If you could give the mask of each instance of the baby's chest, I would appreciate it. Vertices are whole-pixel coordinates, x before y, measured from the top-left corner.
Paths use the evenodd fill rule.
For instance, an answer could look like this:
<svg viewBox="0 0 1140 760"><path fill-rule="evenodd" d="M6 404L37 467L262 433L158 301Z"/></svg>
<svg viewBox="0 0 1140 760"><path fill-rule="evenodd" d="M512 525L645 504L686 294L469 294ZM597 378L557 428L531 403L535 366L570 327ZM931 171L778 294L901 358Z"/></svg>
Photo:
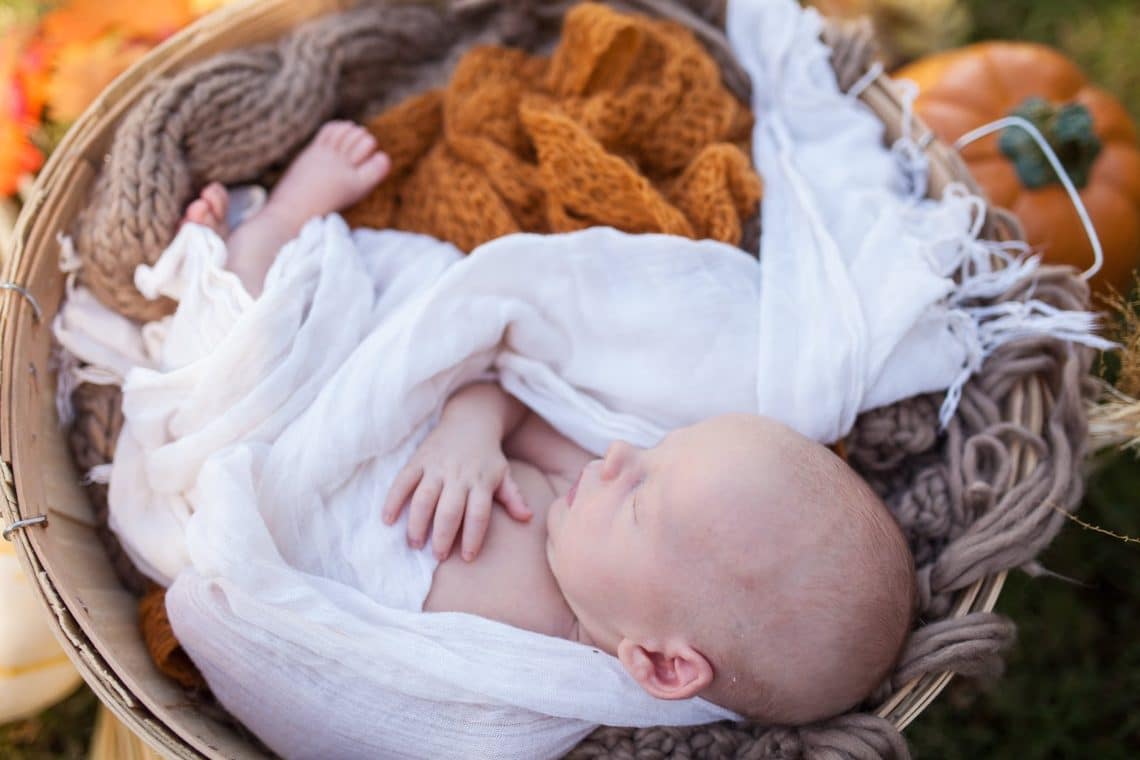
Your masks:
<svg viewBox="0 0 1140 760"><path fill-rule="evenodd" d="M479 555L470 563L464 561L457 549L436 568L429 594L423 605L423 611L454 611L470 613L548 635L564 635L569 626L571 614L552 575L545 555L547 510L555 495L546 477L536 467L512 459L510 463L511 472L534 516L528 523L522 523L510 518L499 503L493 508L486 538Z"/></svg>

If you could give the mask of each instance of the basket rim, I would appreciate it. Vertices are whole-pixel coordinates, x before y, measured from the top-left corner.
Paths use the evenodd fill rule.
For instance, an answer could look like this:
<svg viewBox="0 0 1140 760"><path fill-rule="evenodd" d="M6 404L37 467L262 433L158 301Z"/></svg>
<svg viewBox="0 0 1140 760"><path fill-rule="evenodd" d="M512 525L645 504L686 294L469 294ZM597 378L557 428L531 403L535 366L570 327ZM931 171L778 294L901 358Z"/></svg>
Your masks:
<svg viewBox="0 0 1140 760"><path fill-rule="evenodd" d="M106 88L71 127L34 182L16 223L11 250L0 268L0 278L11 283L26 283L32 263L52 255L51 224L69 198L69 186L95 176L97 163L90 154L153 80L229 47L216 45L218 32L240 26L255 29L287 6L290 26L355 5L349 0L243 0L197 20L146 54ZM48 612L54 634L87 683L119 719L157 751L171 757L219 757L215 749L159 719L161 707L146 694L134 695L110 652L106 657L94 642L98 637L87 618L73 614L78 601L57 585L44 563L43 538L35 528L18 532L12 537L21 563ZM12 294L0 300L0 447L0 516L5 524L40 513L51 514L51 505L21 497L21 476L28 468L20 456L13 410L19 387L16 374L24 359L20 350L29 336L47 328L50 320L40 323L26 303ZM902 731L940 694L954 675L947 672L917 677L894 692L875 712ZM936 138L916 116L917 141L929 161L932 174L940 173L943 186L948 180L965 184L973 194L982 192L957 153ZM1042 425L1045 394L1040 379L1032 376L1019 381L1010 396L1007 417L1038 433ZM880 72L858 96L888 127L901 122L905 111L902 96L887 74ZM957 593L956 604L947 619L993 610L1008 573L1004 571L983 578ZM1013 462L1019 481L1037 465L1034 451L1015 444ZM274 31L263 38L272 39L280 34ZM56 310L45 308L48 317Z"/></svg>

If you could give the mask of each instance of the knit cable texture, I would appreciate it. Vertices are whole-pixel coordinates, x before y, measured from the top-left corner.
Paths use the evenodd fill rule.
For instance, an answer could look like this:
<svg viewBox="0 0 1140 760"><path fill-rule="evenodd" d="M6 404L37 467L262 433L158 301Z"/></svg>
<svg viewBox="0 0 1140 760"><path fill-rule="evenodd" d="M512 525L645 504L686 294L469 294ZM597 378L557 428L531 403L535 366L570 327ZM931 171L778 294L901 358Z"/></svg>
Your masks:
<svg viewBox="0 0 1140 760"><path fill-rule="evenodd" d="M313 21L272 45L218 55L155 87L133 108L120 127L79 231L85 282L120 312L142 319L161 315L169 305L146 303L129 284L135 265L156 260L196 186L212 180L229 182L261 177L293 155L322 121L336 114L359 115L440 83L444 70L474 43L519 45L530 51L551 50L569 2L462 0L451 10L409 6L367 7ZM918 562L919 621L893 674L865 705L872 709L906 682L928 673L993 674L1001 669L1001 654L1013 640L1014 624L993 612L948 618L958 593L979 579L1010 568L1029 567L1081 499L1079 471L1086 431L1083 403L1093 392L1087 381L1092 352L1060 341L1035 338L1014 342L998 350L966 386L959 410L946 432L938 431L936 395L915 398L862 415L846 443L851 463L885 499L902 524ZM810 727L780 728L722 723L699 727L599 728L570 753L572 758L902 758L908 755L904 740L887 720L856 711ZM679 22L693 31L718 62L727 87L740 98L748 89L722 35L724 0L630 0L613 6ZM83 468L110 461L122 420L117 387L83 385L75 392L76 418L69 442ZM1068 269L1043 268L1033 286L1021 286L996 300L1024 300L1030 295L1064 309L1081 308L1088 302L1088 290ZM1043 384L1044 412L1040 434L1009 421L1016 388L1030 377ZM867 67L865 37L830 36L841 82L853 82ZM446 115L446 91L409 100L388 115L417 109ZM1012 471L1013 451L1032 450L1038 463L1024 478ZM106 487L92 484L89 489L98 513L106 517ZM538 115L562 118L567 110L539 97ZM170 643L152 632L145 637L159 656L170 656ZM415 134L388 134L383 144L403 156L400 139L415 140ZM147 604L147 620L162 620L162 604ZM554 64L522 55L531 67L551 69Z"/></svg>
<svg viewBox="0 0 1140 760"><path fill-rule="evenodd" d="M515 48L484 46L469 51L460 61L447 87L419 95L369 121L368 126L392 160L392 174L345 216L351 225L412 231L447 240L466 252L485 242L515 232L566 232L593 226L611 226L631 233L658 232L739 244L745 220L757 211L761 185L747 158L752 119L749 110L722 85L718 67L687 29L675 23L618 13L601 5L586 2L567 13L561 39L551 58L534 56Z"/></svg>
<svg viewBox="0 0 1140 760"><path fill-rule="evenodd" d="M382 5L322 19L276 43L220 55L154 85L130 111L119 128L95 186L92 202L80 216L75 241L82 263L80 280L105 304L134 319L149 321L173 312L170 299L146 300L133 285L133 274L139 264L153 264L174 235L187 203L208 180L229 183L251 181L297 152L321 124L338 113L351 112L414 79L416 65L438 59L450 46L453 35L437 10L413 5Z"/></svg>

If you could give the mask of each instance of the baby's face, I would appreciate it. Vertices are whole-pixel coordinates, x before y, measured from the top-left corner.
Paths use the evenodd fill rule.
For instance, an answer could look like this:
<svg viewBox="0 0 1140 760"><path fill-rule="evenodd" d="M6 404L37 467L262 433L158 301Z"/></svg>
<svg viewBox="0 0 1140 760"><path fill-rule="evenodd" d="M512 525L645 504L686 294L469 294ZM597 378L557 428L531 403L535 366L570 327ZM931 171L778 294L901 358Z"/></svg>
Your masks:
<svg viewBox="0 0 1140 760"><path fill-rule="evenodd" d="M603 457L589 462L568 494L552 503L548 517L547 557L552 571L569 605L592 638L612 650L617 641L610 642L634 613L641 615L662 559L662 531L671 529L658 510L647 515L646 509L655 506L653 496L646 498L646 491L658 486L661 474L651 461L660 459L659 449L643 450L622 442L614 442Z"/></svg>
<svg viewBox="0 0 1140 760"><path fill-rule="evenodd" d="M746 688L771 698L770 706L746 708L781 721L807 722L834 714L866 695L884 675L905 635L913 589L913 568L901 533L884 506L854 472L824 448L778 423L747 415L726 415L674 431L652 449L640 449L619 441L584 468L576 488L550 505L546 557L563 594L589 639L613 654L624 638L658 652L680 642L692 645L721 675L709 688L710 697L733 707L736 676L744 666L763 689Z"/></svg>
<svg viewBox="0 0 1140 760"><path fill-rule="evenodd" d="M621 441L612 444L603 458L588 463L571 493L552 504L549 517L547 551L550 566L568 603L582 625L599 644L615 644L623 636L659 636L674 610L679 588L692 592L694 584L705 584L711 609L715 607L722 579L710 570L713 556L732 557L736 551L759 552L778 564L784 552L779 523L770 530L756 530L770 515L750 497L752 473L741 473L740 441L715 420L672 432L652 449L641 449ZM770 444L779 445L778 436Z"/></svg>

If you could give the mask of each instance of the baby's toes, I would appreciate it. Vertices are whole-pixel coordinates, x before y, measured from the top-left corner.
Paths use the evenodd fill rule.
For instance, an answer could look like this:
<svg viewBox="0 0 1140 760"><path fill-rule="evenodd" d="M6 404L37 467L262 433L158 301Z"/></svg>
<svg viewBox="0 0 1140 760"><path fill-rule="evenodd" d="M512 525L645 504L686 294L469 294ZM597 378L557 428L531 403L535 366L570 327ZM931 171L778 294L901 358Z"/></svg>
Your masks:
<svg viewBox="0 0 1140 760"><path fill-rule="evenodd" d="M183 221L204 225L208 224L211 211L207 202L203 199L199 198L191 203L187 208Z"/></svg>
<svg viewBox="0 0 1140 760"><path fill-rule="evenodd" d="M346 121L331 121L324 124L320 129L314 142L335 149L339 144L345 135L355 126L352 122Z"/></svg>
<svg viewBox="0 0 1140 760"><path fill-rule="evenodd" d="M354 166L360 164L374 152L376 148L376 140L374 136L366 130L359 128L350 138L345 141L344 149L346 157Z"/></svg>
<svg viewBox="0 0 1140 760"><path fill-rule="evenodd" d="M222 184L217 182L211 182L202 192L201 197L208 205L210 210L215 218L219 220L225 219L228 210L229 200L228 192Z"/></svg>
<svg viewBox="0 0 1140 760"><path fill-rule="evenodd" d="M369 134L366 129L355 123L348 122L346 130L337 137L336 148L342 155L348 155L357 141L362 139L364 135Z"/></svg>
<svg viewBox="0 0 1140 760"><path fill-rule="evenodd" d="M381 181L388 174L391 164L389 156L382 152L376 152L353 169L356 174L362 186L369 189Z"/></svg>

